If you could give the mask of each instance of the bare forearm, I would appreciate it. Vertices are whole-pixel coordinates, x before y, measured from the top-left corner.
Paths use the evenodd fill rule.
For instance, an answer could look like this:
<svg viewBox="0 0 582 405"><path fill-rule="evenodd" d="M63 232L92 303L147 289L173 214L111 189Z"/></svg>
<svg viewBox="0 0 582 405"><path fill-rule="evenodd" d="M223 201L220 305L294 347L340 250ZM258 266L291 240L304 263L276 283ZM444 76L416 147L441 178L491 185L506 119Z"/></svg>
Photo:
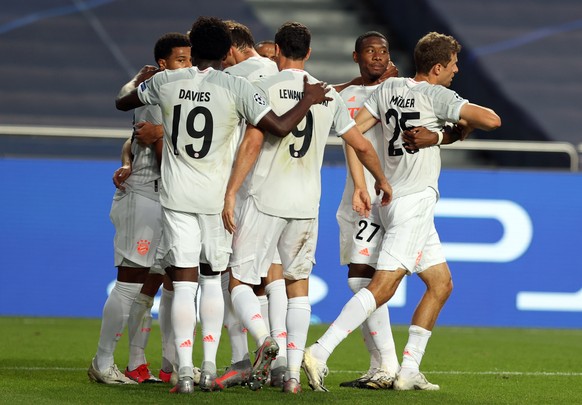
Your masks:
<svg viewBox="0 0 582 405"><path fill-rule="evenodd" d="M353 180L354 188L358 188L363 190L367 189L366 188L364 173L363 166L355 151L350 145L346 144L345 146L346 160L351 175Z"/></svg>

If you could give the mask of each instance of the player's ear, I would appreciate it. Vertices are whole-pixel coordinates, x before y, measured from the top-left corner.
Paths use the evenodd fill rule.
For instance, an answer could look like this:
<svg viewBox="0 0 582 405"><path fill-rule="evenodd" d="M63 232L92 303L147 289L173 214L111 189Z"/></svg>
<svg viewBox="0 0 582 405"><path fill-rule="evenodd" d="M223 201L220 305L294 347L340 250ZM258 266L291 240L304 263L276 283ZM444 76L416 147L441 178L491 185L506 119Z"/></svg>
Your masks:
<svg viewBox="0 0 582 405"><path fill-rule="evenodd" d="M353 60L357 65L359 62L359 56L357 52L355 51L353 51Z"/></svg>
<svg viewBox="0 0 582 405"><path fill-rule="evenodd" d="M308 50L308 51L304 60L307 61L310 57L311 52L312 48L310 47Z"/></svg>
<svg viewBox="0 0 582 405"><path fill-rule="evenodd" d="M159 58L157 62L160 69L161 70L165 70L167 67L166 60L162 58Z"/></svg>

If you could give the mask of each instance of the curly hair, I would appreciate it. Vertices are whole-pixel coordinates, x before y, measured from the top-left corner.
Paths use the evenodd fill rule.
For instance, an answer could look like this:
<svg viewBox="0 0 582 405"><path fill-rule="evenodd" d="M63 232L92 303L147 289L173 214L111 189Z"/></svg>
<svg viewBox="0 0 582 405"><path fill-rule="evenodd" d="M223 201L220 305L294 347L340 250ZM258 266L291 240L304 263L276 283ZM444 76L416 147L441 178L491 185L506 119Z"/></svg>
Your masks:
<svg viewBox="0 0 582 405"><path fill-rule="evenodd" d="M187 35L177 32L171 32L164 35L157 40L154 47L154 60L157 61L160 59L165 59L169 57L172 53L172 49L179 47L190 47L190 41Z"/></svg>
<svg viewBox="0 0 582 405"><path fill-rule="evenodd" d="M191 53L193 59L202 60L222 60L228 52L232 43L230 32L225 22L218 18L214 17L199 17L193 24L189 33L189 37L192 48Z"/></svg>

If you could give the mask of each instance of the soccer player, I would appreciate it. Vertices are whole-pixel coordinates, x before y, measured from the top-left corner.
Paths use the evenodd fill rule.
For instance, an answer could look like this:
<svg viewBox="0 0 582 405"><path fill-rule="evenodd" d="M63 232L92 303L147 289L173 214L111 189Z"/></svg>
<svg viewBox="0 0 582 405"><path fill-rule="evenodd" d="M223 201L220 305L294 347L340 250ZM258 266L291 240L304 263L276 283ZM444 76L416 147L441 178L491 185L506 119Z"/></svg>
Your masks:
<svg viewBox="0 0 582 405"><path fill-rule="evenodd" d="M440 151L441 129L446 122L459 123L466 127L493 130L501 125L500 118L493 110L470 103L447 88L458 71L457 58L462 46L452 37L433 32L420 39L415 48L414 54L416 73L414 78L391 78L382 83L364 104L365 108L356 115L357 126L364 132L377 124L381 125L384 145L384 170L393 187L394 199L390 205L380 208L380 217L385 230L376 270L369 285L361 289L346 304L339 315L322 337L305 351L303 365L312 389L325 392L324 379L328 372L326 361L340 342L372 313L391 298L405 275L416 273L426 286L426 290L414 312L409 330L409 338L404 350L401 368L393 384L395 390L438 390L439 386L429 382L419 370L420 364L433 328L440 312L452 291L452 280L434 224L434 209L438 196L438 177L440 173ZM437 133L437 145L414 151L404 149L400 135L402 131L419 125Z"/></svg>
<svg viewBox="0 0 582 405"><path fill-rule="evenodd" d="M287 320L287 371L284 378L283 392L298 393L301 389L299 381L301 363L309 326L311 309L308 297L308 279L314 263L318 224L317 219L321 189L320 174L324 150L330 130L334 129L343 140L352 146L359 157L375 176L377 190L384 191L383 202L387 205L391 196L391 189L382 172L379 160L370 142L360 133L337 92L333 90L329 92L333 100L312 106L302 123L287 136L281 139L253 128L249 127L239 149L226 193L223 220L228 230L234 233L230 288L233 305L247 329L255 339L268 333L261 319L259 303L251 287L258 284L270 265L277 247L283 264L288 297ZM275 36L280 73L264 78L254 83L265 92L274 111L279 112L285 111L302 99L302 80L306 73L303 69L310 54L310 32L304 25L294 22L282 24ZM245 200L241 217L234 219L236 193L252 167L249 190L250 197ZM264 382L266 372L256 377L260 384Z"/></svg>
<svg viewBox="0 0 582 405"><path fill-rule="evenodd" d="M115 264L118 269L116 283L104 306L101 329L97 352L90 365L88 375L91 380L107 384L126 384L136 382L153 382L157 381L148 368L144 351L151 323L151 315L147 318L145 328L131 327L129 332L130 338L130 350L129 363L124 376L116 367L113 356L116 345L127 323L133 301L142 297L140 291L150 269L154 266L155 253L161 237L161 210L159 201L161 141L146 147L139 145L131 139L123 145L122 165L113 175L114 184L118 187L114 196L110 216L116 230L114 242L115 248ZM159 38L154 47L154 57L161 70L171 70L191 66L190 43L187 36L177 33L169 33ZM133 122L148 121L154 124L161 124L161 112L158 106L148 106L135 110Z"/></svg>
<svg viewBox="0 0 582 405"><path fill-rule="evenodd" d="M243 77L252 82L262 77L273 75L279 72L278 68L275 62L258 54L254 47L254 39L249 28L237 21L225 21L231 33L232 43L229 53L223 62L223 66L229 66L223 71L233 75ZM224 374L215 380L222 389L246 382L251 372L251 365L248 352L248 342L246 330L234 312L228 288L230 276L229 268L222 276L222 286L225 303L225 310L224 323L229 335L232 351L231 364ZM261 313L270 331L272 336L280 347L285 347L286 341L286 332L285 323L287 304L287 299L280 260L277 256L272 264L267 275L255 291L261 303ZM281 349L273 364L271 385L282 386L282 378L286 368L286 351ZM247 195L246 187L242 187L239 191L237 210L238 213ZM241 124L240 137L235 138L235 146L238 147L246 126L245 122Z"/></svg>
<svg viewBox="0 0 582 405"><path fill-rule="evenodd" d="M364 169L361 178L352 179L351 170L347 171L346 183L340 204L336 215L340 231L340 261L342 265L348 265L348 285L354 294L369 284L375 270L380 245L384 232L378 213L380 202L373 189L374 179L370 172ZM335 90L343 88L339 93L353 117L363 106L364 102L388 75L397 76L399 70L391 63L388 41L384 35L374 30L363 34L356 39L353 60L359 66L361 85L337 86ZM399 366L390 324L388 308L384 303L362 325L362 332L367 350L370 354L370 367L364 375L352 381L344 382L339 386L372 389L385 389L391 387ZM354 193L357 195L365 190L373 198L372 208L368 217L359 216L352 208ZM378 147L380 126L371 129L364 134L378 151L382 149ZM350 147L346 146L346 153L353 153ZM351 163L353 158L346 160Z"/></svg>
<svg viewBox="0 0 582 405"><path fill-rule="evenodd" d="M326 90L322 83L304 85L305 97L297 106L280 117L275 114L260 94L247 80L220 72L222 61L230 50L231 38L225 22L213 17L200 17L193 24L189 36L192 47L193 68L158 72L147 65L120 90L116 102L117 109L127 110L144 105L158 105L167 113L163 115L164 141L161 175L163 184L161 194L163 234L157 255L173 282L174 298L172 309L172 320L179 364L177 385L170 391L178 393L193 393L193 373L192 348L196 319L195 299L198 286L198 271L203 275L212 275L226 270L231 249L231 238L222 225L220 214L223 208L225 188L234 158L231 145L238 123L242 119L280 136L284 136L300 122L312 104L326 100ZM259 347L253 368L261 369L276 356L279 347L266 335ZM223 306L218 305L215 315L222 318Z"/></svg>
<svg viewBox="0 0 582 405"><path fill-rule="evenodd" d="M267 40L259 42L255 45L255 47L256 51L262 56L268 58L273 61L277 62L277 57L275 47L275 42L271 40Z"/></svg>

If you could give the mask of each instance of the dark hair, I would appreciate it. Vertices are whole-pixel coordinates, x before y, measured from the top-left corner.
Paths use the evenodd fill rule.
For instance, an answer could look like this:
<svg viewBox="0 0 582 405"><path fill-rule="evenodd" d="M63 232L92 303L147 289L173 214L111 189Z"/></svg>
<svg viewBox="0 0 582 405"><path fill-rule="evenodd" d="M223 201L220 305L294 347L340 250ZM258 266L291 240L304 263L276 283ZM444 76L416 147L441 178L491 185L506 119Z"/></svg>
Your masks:
<svg viewBox="0 0 582 405"><path fill-rule="evenodd" d="M279 47L282 54L289 59L296 60L304 59L307 55L310 47L311 35L309 29L303 24L296 22L286 22L280 27L275 36L275 42Z"/></svg>
<svg viewBox="0 0 582 405"><path fill-rule="evenodd" d="M184 34L176 32L171 32L164 35L157 40L154 49L154 58L156 62L160 59L165 59L169 57L172 53L173 49L179 47L190 47L190 42L188 36Z"/></svg>
<svg viewBox="0 0 582 405"><path fill-rule="evenodd" d="M384 39L388 44L388 41L386 37L381 33L376 31L369 31L357 37L355 44L355 51L356 53L360 53L362 49L362 44L365 39L372 37L378 37Z"/></svg>
<svg viewBox="0 0 582 405"><path fill-rule="evenodd" d="M245 25L235 21L231 20L226 20L225 22L230 32L233 47L234 45L237 49L242 50L246 48L254 48L254 39L252 34L249 28Z"/></svg>
<svg viewBox="0 0 582 405"><path fill-rule="evenodd" d="M428 74L432 67L438 64L446 66L451 62L453 54L458 54L461 50L461 46L456 39L451 36L449 36L435 32L430 32L419 40L415 47L414 54L414 59L417 73Z"/></svg>
<svg viewBox="0 0 582 405"><path fill-rule="evenodd" d="M199 17L193 24L189 34L190 41L192 46L191 51L192 58L198 60L212 60L210 61L222 60L228 52L232 43L229 29L223 21L215 17Z"/></svg>

